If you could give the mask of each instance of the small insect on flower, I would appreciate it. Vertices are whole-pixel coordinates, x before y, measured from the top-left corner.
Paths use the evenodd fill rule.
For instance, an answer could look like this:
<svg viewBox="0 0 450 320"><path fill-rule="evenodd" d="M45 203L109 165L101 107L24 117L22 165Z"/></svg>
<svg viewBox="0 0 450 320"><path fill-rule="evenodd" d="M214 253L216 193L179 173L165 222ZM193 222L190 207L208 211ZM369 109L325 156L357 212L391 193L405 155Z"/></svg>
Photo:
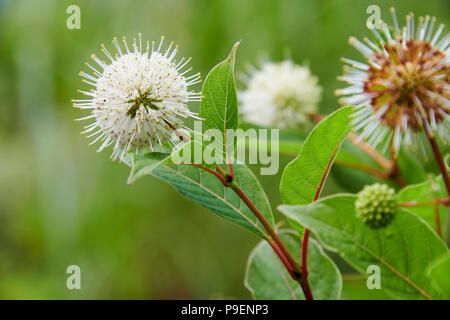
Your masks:
<svg viewBox="0 0 450 320"><path fill-rule="evenodd" d="M317 106L321 98L322 89L318 84L318 78L310 73L309 67L299 66L288 60L277 63L271 62L266 62L262 65L261 70L254 69L245 80L247 87L245 91L239 92L240 106L241 112L245 121L263 126L288 127L297 127L306 124L310 114L317 112Z"/></svg>
<svg viewBox="0 0 450 320"><path fill-rule="evenodd" d="M130 48L124 36L121 45L118 40L114 37L113 44L117 51L114 57L102 44L102 51L108 62L102 60L95 55L90 56L99 67L86 63L92 74L80 71L80 75L84 78L83 82L93 86L93 90L87 91L78 90L90 98L83 100L72 100L76 108L92 110L90 115L81 118L76 120L93 119L93 123L87 125L82 133L93 139L92 143L101 142L98 152L109 146L113 145L111 158L114 160L121 159L131 150L137 153L151 150L160 145L169 144L172 148L180 140L173 131L184 130L190 131L179 118L198 118L196 114L190 111L186 104L191 101L201 101L201 93L188 92L188 87L201 81L199 73L189 76L185 76L192 68L184 69L191 59L183 59L175 63L175 58L178 48L171 43L163 54L162 49L164 36L158 44L147 42L144 49L140 33L139 40L134 39Z"/></svg>
<svg viewBox="0 0 450 320"><path fill-rule="evenodd" d="M445 26L441 24L434 33L436 19L430 16L420 17L416 28L412 12L406 16L406 27L400 28L396 17L395 10L391 8L394 26L389 28L386 23L381 22L381 33L374 28L375 43L365 37L363 43L352 37L349 41L369 62L363 63L343 58L343 62L347 64L344 68L344 75L337 78L350 84L346 89L337 90L336 94L345 96L340 101L343 105L355 105L354 122L355 130L361 130L361 136L374 146L385 143L384 151L390 145L393 151L398 152L402 141L406 147L416 148L423 145L418 133L425 131L430 136L436 133L442 138L443 142L448 143L449 137L450 86L449 82L450 70L449 46L450 34L441 37Z"/></svg>

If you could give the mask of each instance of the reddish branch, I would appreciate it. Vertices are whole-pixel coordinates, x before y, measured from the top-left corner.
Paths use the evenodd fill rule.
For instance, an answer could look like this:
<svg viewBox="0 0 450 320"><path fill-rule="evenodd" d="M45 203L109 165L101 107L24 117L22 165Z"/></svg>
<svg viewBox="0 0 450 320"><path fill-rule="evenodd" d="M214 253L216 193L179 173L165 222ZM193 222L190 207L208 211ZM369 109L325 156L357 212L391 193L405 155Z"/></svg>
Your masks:
<svg viewBox="0 0 450 320"><path fill-rule="evenodd" d="M389 177L388 173L371 167L366 165L353 163L348 162L339 160L335 160L335 164L338 165L354 169L365 172L371 175L381 179L388 179Z"/></svg>
<svg viewBox="0 0 450 320"><path fill-rule="evenodd" d="M291 277L300 284L307 300L312 300L312 295L308 284L303 279L302 272L300 267L290 253L272 227L262 214L247 196L234 179L234 175L232 165L227 156L227 167L230 173L226 173L220 166L216 166L216 170L212 170L201 165L193 164L192 165L207 171L217 177L225 187L230 187L252 212L261 223L269 234L271 238L265 238L268 242L280 259ZM169 123L168 123L182 141L189 143L190 139L182 134L174 127Z"/></svg>
<svg viewBox="0 0 450 320"><path fill-rule="evenodd" d="M398 206L403 207L416 207L420 206L439 205L450 206L450 198L443 198L441 199L435 199L430 201L422 202L414 201L410 201L406 202L398 203Z"/></svg>
<svg viewBox="0 0 450 320"><path fill-rule="evenodd" d="M384 170L382 171L370 167L365 165L356 164L340 161L336 161L336 164L339 165L348 167L365 172L374 176L378 178L386 179L390 179L395 181L402 187L406 186L406 182L402 177L397 163L397 159L395 154L391 153L391 160L387 159L380 154L370 145L361 139L359 136L352 132L350 132L347 137L351 142L362 150L379 164ZM319 114L310 114L309 116L314 122L319 123L323 118L323 116Z"/></svg>
<svg viewBox="0 0 450 320"><path fill-rule="evenodd" d="M441 228L440 215L439 204L435 204L435 215L436 231L439 237L442 238L442 232Z"/></svg>
<svg viewBox="0 0 450 320"><path fill-rule="evenodd" d="M390 146L391 165L391 169L389 171L389 177L397 181L397 182L402 188L406 186L407 184L403 178L400 172L400 169L398 165L398 155L394 148L393 139L393 137Z"/></svg>
<svg viewBox="0 0 450 320"><path fill-rule="evenodd" d="M307 300L311 300L313 299L309 285L301 269L270 224L247 196L233 178L231 181L223 185L229 186L254 214L264 227L269 234L271 239L267 239L269 243L279 257L285 267L293 279L299 283ZM216 170L225 177L231 177L231 175L227 174L223 169L218 166L217 165Z"/></svg>
<svg viewBox="0 0 450 320"><path fill-rule="evenodd" d="M303 281L309 296L313 299L311 291L308 280L307 257L308 244L309 240L310 230L307 228L305 228L302 244L301 261ZM321 180L315 194L312 203L318 200L326 179L328 173L331 168L331 166L336 155L340 144L342 141L341 139L337 145L332 154L329 160L326 168L321 178Z"/></svg>
<svg viewBox="0 0 450 320"><path fill-rule="evenodd" d="M392 164L389 160L385 158L381 155L370 145L364 141L357 135L355 133L351 132L348 136L347 138L355 145L359 147L367 154L377 162L381 167L387 171L391 170Z"/></svg>
<svg viewBox="0 0 450 320"><path fill-rule="evenodd" d="M443 198L441 199L435 199L431 201L423 202L412 201L400 203L397 205L400 207L411 207L428 206L433 205L435 209L435 218L434 216L436 227L436 231L438 235L442 238L442 233L440 217L439 206L442 205L446 206L450 206L450 198Z"/></svg>
<svg viewBox="0 0 450 320"><path fill-rule="evenodd" d="M307 300L313 300L313 297L309 283L308 277L307 260L307 251L308 247L310 230L307 228L305 228L304 233L302 244L301 257L302 274L303 278L302 279L304 290L305 296Z"/></svg>
<svg viewBox="0 0 450 320"><path fill-rule="evenodd" d="M449 175L448 170L445 164L442 156L434 136L432 132L428 132L426 129L427 136L431 146L438 165L441 172L447 191L447 193L450 197L450 179Z"/></svg>

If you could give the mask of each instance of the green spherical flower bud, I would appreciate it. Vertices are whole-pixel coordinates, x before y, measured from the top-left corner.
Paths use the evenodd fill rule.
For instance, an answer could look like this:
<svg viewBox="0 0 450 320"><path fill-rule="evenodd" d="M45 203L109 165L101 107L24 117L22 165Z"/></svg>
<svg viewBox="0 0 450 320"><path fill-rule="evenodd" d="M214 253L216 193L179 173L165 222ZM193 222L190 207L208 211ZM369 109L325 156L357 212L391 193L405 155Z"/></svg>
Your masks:
<svg viewBox="0 0 450 320"><path fill-rule="evenodd" d="M394 216L397 210L396 194L394 189L384 184L375 183L374 185L366 186L358 193L358 197L355 203L357 217L361 218L366 224L374 228L383 227L390 223Z"/></svg>

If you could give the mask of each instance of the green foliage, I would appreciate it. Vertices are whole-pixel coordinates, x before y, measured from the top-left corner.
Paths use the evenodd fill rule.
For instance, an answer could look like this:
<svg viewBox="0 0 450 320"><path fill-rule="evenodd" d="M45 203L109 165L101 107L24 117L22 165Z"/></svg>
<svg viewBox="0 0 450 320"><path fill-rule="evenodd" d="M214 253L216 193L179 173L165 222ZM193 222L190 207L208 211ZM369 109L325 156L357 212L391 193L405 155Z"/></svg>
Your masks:
<svg viewBox="0 0 450 320"><path fill-rule="evenodd" d="M355 196L333 196L317 202L331 168L347 135L350 131L352 107L346 107L338 110L321 121L311 132L301 146L302 138L282 139L281 152L292 152L300 149L298 156L286 166L281 179L280 191L283 202L290 204L279 207L296 231L302 234L305 227L310 228L323 246L338 253L357 270L364 275L370 265L380 266L383 293L397 298L418 299L430 299L446 297L446 284L439 279L445 273L446 263L439 261L428 270L433 282L424 272L432 259L436 259L449 252L431 228L433 216L429 208L424 209L398 210L394 190L383 186L366 187L360 195L359 212L373 224L369 227L355 212ZM128 180L131 184L144 175L152 175L170 184L187 198L207 208L218 215L251 231L264 239L253 251L249 258L245 284L256 299L305 299L304 294L299 284L291 278L273 249L266 241L268 232L248 207L231 188L225 186L211 171L215 171L215 165L205 165L203 159L199 163L194 155L205 151L205 146L194 139L171 153L155 152L126 159L132 169ZM234 61L238 42L233 48L228 58L212 69L205 80L201 113L205 121L203 134L207 129L218 129L224 136L221 149L224 154L230 152L226 148L227 130L238 128L236 91L234 83ZM342 280L339 270L316 241L311 239L308 252L309 283L315 299L339 299L342 291ZM234 165L235 181L259 210L273 229L274 220L267 196L255 176L244 164ZM446 195L441 181L429 181L403 189L397 201L429 201ZM339 158L341 162L365 164L377 168L377 164L348 142ZM419 163L402 152L399 164L402 170L417 172L416 177L405 179L409 182L421 179L426 175ZM281 234L282 240L299 265L301 255L301 238L287 231ZM361 185L367 184L367 177L353 175ZM382 217L377 217L381 213L389 213L384 222L373 227ZM248 141L248 145L257 145L258 141ZM379 210L380 203L387 211ZM412 212L424 217L424 221ZM226 165L221 168L227 172Z"/></svg>
<svg viewBox="0 0 450 320"><path fill-rule="evenodd" d="M446 254L445 256L439 258L432 262L429 268L427 273L431 280L432 286L441 294L440 299L450 299L450 254Z"/></svg>
<svg viewBox="0 0 450 320"><path fill-rule="evenodd" d="M278 129L278 142L277 140L278 148L278 153L281 155L292 156L296 156L301 148L306 137L306 133L296 129L285 128ZM259 147L259 139L253 139L245 136L245 141L237 141L240 143L245 143L246 148L249 149L252 147L256 148ZM251 129L259 130L261 129L266 130L267 128L248 123L243 123L241 122L239 127L244 130ZM271 145L271 131L267 131L267 143L268 151L272 152L273 149Z"/></svg>
<svg viewBox="0 0 450 320"><path fill-rule="evenodd" d="M332 170L332 173L335 180L349 192L355 193L362 189L364 185L372 184L380 180L379 179L365 172L348 167L340 164L355 165L362 165L381 170L383 169L366 153L352 142L346 139L342 144L342 145Z"/></svg>
<svg viewBox="0 0 450 320"><path fill-rule="evenodd" d="M130 160L128 164L131 165L131 170L127 182L128 184L132 184L144 175L151 174L152 170L171 156L169 153L153 152L149 153L139 156L135 156Z"/></svg>
<svg viewBox="0 0 450 320"><path fill-rule="evenodd" d="M161 154L147 154L142 156L134 155L129 181L135 181L144 174L150 174L167 182L177 189L183 196L209 209L213 212L226 219L246 228L263 238L262 226L254 215L237 195L231 189L224 186L217 177L201 168L191 165L171 163L170 157L166 158L161 161ZM260 184L252 172L243 164L232 165L236 176L236 181L273 227L274 221L269 202Z"/></svg>
<svg viewBox="0 0 450 320"><path fill-rule="evenodd" d="M403 148L401 148L398 157L398 163L399 169L402 175L402 178L409 184L416 184L422 182L427 179L427 174L423 166L417 159L417 155L413 153L405 151Z"/></svg>
<svg viewBox="0 0 450 320"><path fill-rule="evenodd" d="M333 169L333 174L339 184L343 186L348 192L357 192L362 189L364 185L380 182L387 183L397 187L397 185L386 179L381 179L373 176L368 173L345 166L340 166L336 165ZM381 172L385 170L360 148L353 143L346 140L342 145L342 147L336 159L336 164L342 163L343 164L358 166L362 165L370 168L380 170ZM413 184L422 182L428 177L423 166L417 159L415 154L407 152L401 148L398 157L398 163L399 169L405 182L409 184Z"/></svg>
<svg viewBox="0 0 450 320"><path fill-rule="evenodd" d="M431 178L424 182L417 184L408 186L401 190L398 195L398 203L409 202L426 203L438 199L447 197L447 192L441 175L439 177L431 179ZM408 210L416 214L425 220L433 230L436 230L436 209L435 205L420 205L418 206L408 207ZM439 217L443 238L446 239L447 231L448 207L443 206L439 206Z"/></svg>
<svg viewBox="0 0 450 320"><path fill-rule="evenodd" d="M129 155L125 158L124 162L131 167L131 169L127 183L132 184L141 177L152 172L154 168L163 163L173 163L196 164L200 164L204 167L210 169L214 169L216 165L210 164L205 164L203 157L206 148L205 145L196 140L192 140L180 145L170 153L166 152L152 152L142 155L134 156L136 155ZM199 156L199 160L195 158Z"/></svg>
<svg viewBox="0 0 450 320"><path fill-rule="evenodd" d="M425 272L430 261L447 253L447 249L445 245L422 219L404 209L399 210L391 223L387 227L379 229L373 229L363 223L355 214L355 203L356 197L351 195L329 197L309 205L299 206L293 206L283 205L278 208L289 218L311 229L324 247L336 252L361 273L364 274L370 265L378 265L381 271L381 289L396 298L403 299L414 299L435 298L439 297L439 293L431 286Z"/></svg>
<svg viewBox="0 0 450 320"><path fill-rule="evenodd" d="M223 146L224 153L227 153L227 130L232 129L237 129L238 125L238 117L237 98L235 86L234 72L235 58L237 48L240 42L237 42L232 49L228 57L223 61L217 65L210 71L205 80L202 91L203 97L201 104L200 113L201 117L205 119L203 125L203 132L209 129L217 129L223 133L223 141L219 141Z"/></svg>
<svg viewBox="0 0 450 320"><path fill-rule="evenodd" d="M386 294L381 290L375 289L369 289L367 286L367 279L363 276L359 274L350 274L343 277L343 281L342 300L386 300L390 299L390 296Z"/></svg>
<svg viewBox="0 0 450 320"><path fill-rule="evenodd" d="M128 182L132 183L145 174L150 174L167 182L176 188L181 194L207 208L222 217L246 228L261 237L265 238L263 227L251 211L231 189L224 186L220 180L210 172L205 171L205 167L214 170L215 166L205 166L201 158L202 167L192 165L195 161L195 147L198 146L203 155L205 147L195 140L185 143L181 148L181 153L177 149L170 155L158 153L151 153L141 156L137 155L133 157L132 167ZM208 129L218 129L226 135L227 129L236 129L238 124L237 98L234 82L234 61L239 41L233 48L228 58L212 69L206 78L203 88L204 97L201 107L201 114L204 119L204 131ZM234 172L236 176L235 180L272 226L275 224L269 202L261 186L251 171L244 164L233 165ZM186 162L174 161L175 157L186 159ZM189 152L187 159L183 157L184 152Z"/></svg>
<svg viewBox="0 0 450 320"><path fill-rule="evenodd" d="M299 283L293 280L283 266L280 260L266 241L261 241L255 248L250 255L247 268L245 280L245 285L252 293L255 299L262 299L305 300L304 295L300 287ZM309 244L307 265L310 272L309 279L313 295L315 299L324 300L332 300L339 299L342 287L342 280L338 269L333 262L313 239ZM288 249L294 256L298 262L300 262L301 238L296 235L285 233L281 234L281 239Z"/></svg>
<svg viewBox="0 0 450 320"><path fill-rule="evenodd" d="M354 1L355 5L343 6L337 1L286 0L282 1L194 0L190 2L158 1L139 1L138 6L119 0L104 2L84 0L77 1L82 10L82 28L76 31L65 28L67 6L76 1L37 1L0 1L0 37L2 45L0 52L0 77L2 100L0 111L0 182L1 241L0 256L0 298L5 299L130 299L167 299L250 298L240 282L246 254L253 244L253 234L236 230L213 215L205 215L206 210L177 196L164 181L149 177L130 187L123 182L128 168L111 162L105 154L98 157L79 134L79 125L69 125L74 114L68 102L80 84L77 74L90 53L97 53L102 42L110 49L112 36L133 38L140 30L146 40L158 40L162 33L180 45L180 56L193 56L192 67L205 75L236 39L242 37L245 41L235 70L242 71L244 62L253 62L262 49L274 60L284 59L288 48L294 62L307 61L325 89L320 109L323 114L333 111L337 102L333 90L342 86L334 80L341 71L339 57L354 53L345 40L356 31L360 37L368 34L361 26L361 19L347 19L361 16L373 1L366 0ZM410 0L395 2L399 13L415 12L417 16L428 14L449 25L448 0ZM335 188L333 192L345 190L355 192L377 180L362 172L334 165L335 176L345 189ZM86 286L81 290L66 290L64 270L71 263L80 264ZM140 165L136 162L135 171L143 175L152 172L159 162L157 155L146 155ZM280 150L296 156L304 139L284 139L280 130ZM363 280L359 290L347 285L346 298L364 299L374 297L362 293L368 291ZM427 178L414 169L402 170L408 183L419 183ZM278 186L274 181L280 176L264 177L267 193L277 199ZM408 208L428 220L419 211L427 207ZM199 104L189 103L189 109L198 112ZM347 151L345 141L337 159ZM359 149L355 148L348 152L356 156ZM370 157L359 162L370 165ZM133 174L131 183L139 177ZM166 18L169 11L173 19ZM382 8L383 15L389 12Z"/></svg>
<svg viewBox="0 0 450 320"><path fill-rule="evenodd" d="M283 173L280 185L280 192L284 203L291 204L305 204L313 200L318 190L322 186L343 141L351 129L350 120L350 115L352 112L352 107L346 107L338 110L320 122L311 132L305 142L298 156L291 162L286 167Z"/></svg>

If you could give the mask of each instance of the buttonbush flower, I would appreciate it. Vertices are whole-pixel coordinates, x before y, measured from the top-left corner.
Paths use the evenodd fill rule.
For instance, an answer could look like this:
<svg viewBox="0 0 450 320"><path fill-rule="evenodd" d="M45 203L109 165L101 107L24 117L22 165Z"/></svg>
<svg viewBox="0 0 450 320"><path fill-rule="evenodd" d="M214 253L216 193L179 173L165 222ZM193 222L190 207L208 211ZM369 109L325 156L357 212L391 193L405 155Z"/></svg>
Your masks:
<svg viewBox="0 0 450 320"><path fill-rule="evenodd" d="M375 228L386 226L393 219L395 214L397 211L396 195L394 189L385 184L374 183L376 184L366 186L358 193L358 197L355 203L356 211L357 216L363 220L368 225Z"/></svg>
<svg viewBox="0 0 450 320"><path fill-rule="evenodd" d="M308 115L317 111L317 106L321 98L321 88L318 84L318 78L312 75L308 67L301 66L294 64L291 60L286 60L278 63L270 62L264 63L260 70L254 70L246 80L247 89L239 93L240 105L241 112L245 121L263 126L288 127L297 127L305 124L308 120Z"/></svg>
<svg viewBox="0 0 450 320"><path fill-rule="evenodd" d="M396 17L395 10L391 8L394 27L388 27L386 23L381 22L381 30L373 29L375 41L364 38L364 43L352 37L349 41L368 61L365 63L343 58L343 62L347 64L344 68L344 75L338 79L348 82L350 86L344 89L338 90L336 94L346 96L341 99L343 105L355 105L354 122L356 130L361 130L361 136L374 146L385 142L385 150L390 144L394 151L398 151L402 142L407 146L415 148L422 143L418 134L424 130L430 135L438 134L446 143L449 138L449 127L450 93L449 80L450 70L449 47L450 37L448 33L442 36L445 25L441 24L435 29L436 19L430 16L420 17L416 26L412 12L406 16L406 26L401 29Z"/></svg>
<svg viewBox="0 0 450 320"><path fill-rule="evenodd" d="M84 120L93 119L92 123L86 126L82 133L93 139L91 144L100 141L99 153L108 146L112 146L112 160L121 159L131 150L137 153L150 150L159 145L163 145L167 143L173 147L178 142L178 138L173 134L175 130L187 129L180 118L197 117L189 109L186 104L190 101L198 101L202 98L200 93L188 92L188 87L200 82L200 74L185 76L193 68L185 69L191 58L175 62L175 58L178 48L172 42L163 53L162 49L164 36L158 44L147 42L144 49L141 34L139 34L139 40L134 39L130 47L124 36L121 45L115 37L113 43L117 52L114 56L102 45L102 51L106 61L99 58L95 55L90 56L97 66L86 63L91 73L80 72L84 82L94 88L88 91L78 90L90 98L83 100L73 100L75 107L82 109L91 109L91 114L76 120Z"/></svg>

